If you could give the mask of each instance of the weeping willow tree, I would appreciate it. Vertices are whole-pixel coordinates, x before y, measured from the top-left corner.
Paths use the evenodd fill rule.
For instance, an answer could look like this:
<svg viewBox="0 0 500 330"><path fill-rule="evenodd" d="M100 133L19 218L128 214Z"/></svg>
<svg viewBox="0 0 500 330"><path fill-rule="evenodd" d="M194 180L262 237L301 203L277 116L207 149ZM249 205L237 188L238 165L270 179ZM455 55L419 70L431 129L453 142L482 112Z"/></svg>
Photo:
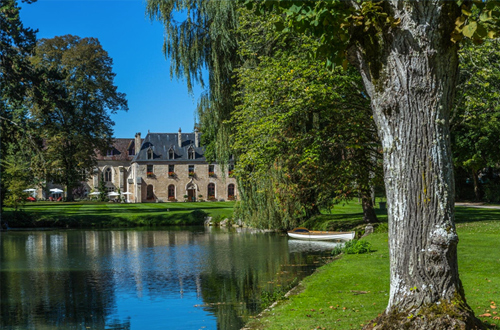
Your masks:
<svg viewBox="0 0 500 330"><path fill-rule="evenodd" d="M365 96L360 75L352 69L345 71L341 68L331 71L325 69L325 63L309 56L318 46L318 41L314 38L290 32L277 32L273 27L282 23L282 17L269 13L259 16L241 8L239 18L240 54L245 61L237 71L238 87L236 94L237 105L231 123L234 128L233 147L238 157L238 165L236 170L242 202L237 207L236 213L254 226L272 228L290 228L299 225L301 221L319 213L320 207L329 208L336 202L358 196L362 197L366 222L377 221L370 196L370 188L381 175L379 146L377 142L375 125L371 117L370 100Z"/></svg>
<svg viewBox="0 0 500 330"><path fill-rule="evenodd" d="M198 83L207 90L200 98L198 105L198 114L201 126L203 130L202 141L206 148L206 157L211 161L217 160L223 167L231 155L229 139L230 129L225 121L229 119L234 108L233 96L235 81L233 77L233 70L239 66L240 61L237 52L237 38L235 34L235 30L238 24L237 17L237 2L220 0L147 0L146 11L151 20L156 20L164 24L165 36L163 50L165 56L169 58L171 63L171 77L185 79L188 88L191 92L193 83ZM205 69L209 77L204 77Z"/></svg>

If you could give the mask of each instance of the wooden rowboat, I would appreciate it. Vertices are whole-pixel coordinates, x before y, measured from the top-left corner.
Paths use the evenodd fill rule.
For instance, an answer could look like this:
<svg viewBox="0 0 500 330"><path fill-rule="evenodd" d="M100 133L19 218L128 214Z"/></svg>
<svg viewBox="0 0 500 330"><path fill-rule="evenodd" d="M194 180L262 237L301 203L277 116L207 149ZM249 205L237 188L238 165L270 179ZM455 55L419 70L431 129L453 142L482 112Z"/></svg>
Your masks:
<svg viewBox="0 0 500 330"><path fill-rule="evenodd" d="M308 229L301 227L288 231L288 236L292 238L304 240L312 240L316 241L331 240L341 240L345 241L352 240L355 236L355 232L344 232L322 231L309 231Z"/></svg>

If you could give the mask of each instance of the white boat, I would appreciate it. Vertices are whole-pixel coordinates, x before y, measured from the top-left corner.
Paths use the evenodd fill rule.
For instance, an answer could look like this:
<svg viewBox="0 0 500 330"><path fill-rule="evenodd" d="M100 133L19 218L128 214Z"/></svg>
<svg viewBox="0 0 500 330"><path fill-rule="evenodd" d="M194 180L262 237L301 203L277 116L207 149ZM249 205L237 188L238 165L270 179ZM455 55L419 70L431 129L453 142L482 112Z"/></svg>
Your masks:
<svg viewBox="0 0 500 330"><path fill-rule="evenodd" d="M288 235L292 238L304 240L322 241L327 240L339 240L346 241L354 239L355 235L355 231L349 232L344 232L322 231L309 231L307 228L300 227L292 230L293 231L288 231Z"/></svg>

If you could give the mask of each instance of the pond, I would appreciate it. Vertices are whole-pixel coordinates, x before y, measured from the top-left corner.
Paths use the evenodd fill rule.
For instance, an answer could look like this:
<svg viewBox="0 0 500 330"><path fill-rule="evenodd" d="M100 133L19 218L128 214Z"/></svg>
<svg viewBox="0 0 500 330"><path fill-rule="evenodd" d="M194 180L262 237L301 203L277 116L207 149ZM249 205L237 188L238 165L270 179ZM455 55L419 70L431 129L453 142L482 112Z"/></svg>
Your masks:
<svg viewBox="0 0 500 330"><path fill-rule="evenodd" d="M252 315L258 314L266 303L324 263L335 243L313 243L290 240L282 234L260 232L252 230L193 227L161 230L76 230L54 231L13 231L0 233L0 329L240 329Z"/></svg>

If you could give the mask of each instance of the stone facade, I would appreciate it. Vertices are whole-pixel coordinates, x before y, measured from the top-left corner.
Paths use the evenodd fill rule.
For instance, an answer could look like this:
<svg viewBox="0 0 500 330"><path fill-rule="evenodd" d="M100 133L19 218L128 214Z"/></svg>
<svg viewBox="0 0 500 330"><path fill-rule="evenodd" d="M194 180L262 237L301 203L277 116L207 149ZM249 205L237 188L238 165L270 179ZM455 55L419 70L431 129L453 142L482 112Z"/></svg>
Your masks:
<svg viewBox="0 0 500 330"><path fill-rule="evenodd" d="M237 198L237 184L230 172L234 166L231 161L224 171L218 164L208 164L204 156L204 148L199 145L200 135L197 131L187 134L180 131L176 133L149 133L143 140L138 132L135 139L116 139L112 149L106 156L102 155L98 156L98 165L92 176L86 184L91 189L98 190L100 179L104 179L108 192L120 190L127 201L135 203L146 202L161 202L190 200L195 201L200 199L207 200L231 200Z"/></svg>

